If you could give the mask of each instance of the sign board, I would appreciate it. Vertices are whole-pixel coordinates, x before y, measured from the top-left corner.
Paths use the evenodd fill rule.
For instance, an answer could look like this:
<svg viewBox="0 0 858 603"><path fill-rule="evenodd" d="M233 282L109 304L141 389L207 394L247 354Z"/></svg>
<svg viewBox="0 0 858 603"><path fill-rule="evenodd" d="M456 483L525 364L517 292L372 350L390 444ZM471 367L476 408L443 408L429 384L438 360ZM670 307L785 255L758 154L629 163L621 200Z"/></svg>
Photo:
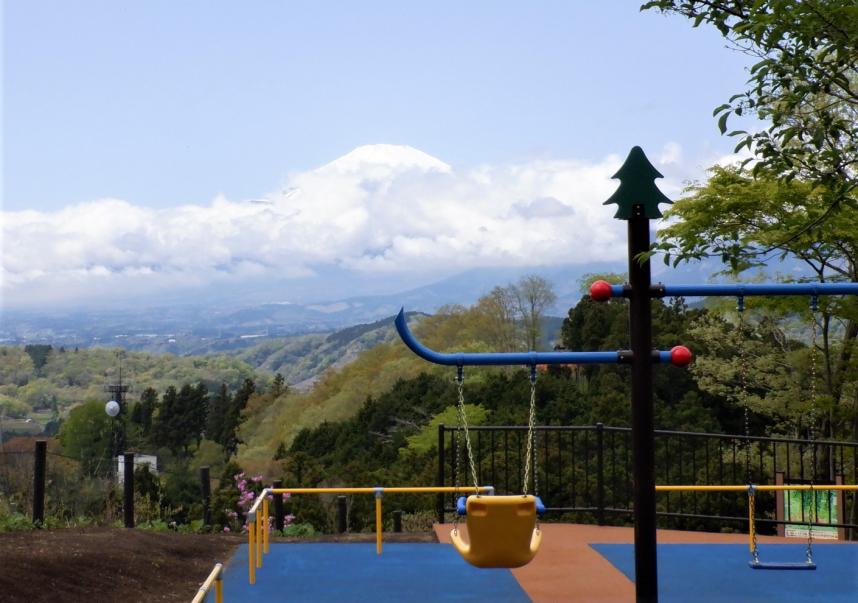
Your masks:
<svg viewBox="0 0 858 603"><path fill-rule="evenodd" d="M792 490L783 492L783 517L788 522L785 526L784 536L794 538L808 538L808 524L803 522L812 521L816 517L815 523L838 523L840 510L838 506L838 499L837 492L832 490L818 490L814 491L800 490ZM817 526L812 527L812 535L814 539L838 540L838 528L833 526Z"/></svg>

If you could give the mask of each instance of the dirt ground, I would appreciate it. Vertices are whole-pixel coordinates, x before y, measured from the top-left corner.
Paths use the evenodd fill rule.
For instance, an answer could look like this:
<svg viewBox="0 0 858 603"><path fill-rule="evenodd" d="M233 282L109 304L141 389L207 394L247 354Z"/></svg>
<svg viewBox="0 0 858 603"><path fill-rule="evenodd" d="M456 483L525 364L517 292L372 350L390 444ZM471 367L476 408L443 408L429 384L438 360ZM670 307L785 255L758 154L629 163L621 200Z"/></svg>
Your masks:
<svg viewBox="0 0 858 603"><path fill-rule="evenodd" d="M122 602L151 601L167 602L190 601L217 561L226 561L243 540L240 536L222 535L195 535L105 528L32 531L0 534L0 600L8 603L52 601Z"/></svg>
<svg viewBox="0 0 858 603"><path fill-rule="evenodd" d="M216 562L227 562L238 545L246 542L246 536L224 534L198 535L104 528L32 531L0 534L0 600L4 603L55 601L96 603L152 601L186 603L192 599ZM315 538L301 538L300 542L375 542L374 534L346 534L338 536L322 536ZM384 542L438 542L432 532L424 534L384 534ZM297 539L276 538L271 542L289 542Z"/></svg>

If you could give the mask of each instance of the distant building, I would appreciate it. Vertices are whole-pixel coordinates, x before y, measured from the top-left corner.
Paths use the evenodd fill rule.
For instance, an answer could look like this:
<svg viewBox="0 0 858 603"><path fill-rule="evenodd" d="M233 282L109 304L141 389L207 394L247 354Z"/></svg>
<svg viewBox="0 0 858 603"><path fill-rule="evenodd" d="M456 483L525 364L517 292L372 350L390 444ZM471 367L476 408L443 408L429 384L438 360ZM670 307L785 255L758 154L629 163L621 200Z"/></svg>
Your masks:
<svg viewBox="0 0 858 603"><path fill-rule="evenodd" d="M148 466L150 473L157 475L158 471L157 463L158 461L156 456L139 453L135 453L134 462L135 470L144 465ZM124 459L123 455L118 455L116 458L117 467L116 469L117 483L121 484L124 483Z"/></svg>

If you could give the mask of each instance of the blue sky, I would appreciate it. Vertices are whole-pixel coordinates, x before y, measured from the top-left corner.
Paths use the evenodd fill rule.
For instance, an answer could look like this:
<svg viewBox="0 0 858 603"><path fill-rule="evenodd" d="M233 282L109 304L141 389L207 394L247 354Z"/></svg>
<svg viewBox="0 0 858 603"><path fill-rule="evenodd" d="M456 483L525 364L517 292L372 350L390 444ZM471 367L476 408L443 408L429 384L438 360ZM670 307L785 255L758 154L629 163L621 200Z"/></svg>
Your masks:
<svg viewBox="0 0 858 603"><path fill-rule="evenodd" d="M723 40L709 29L692 30L686 20L637 11L639 2L623 0L604 2L359 2L64 1L5 2L4 37L4 209L52 209L109 195L152 207L208 202L219 192L231 198L253 198L273 189L290 173L324 164L360 145L376 143L408 144L458 167L544 157L599 159L638 144L649 150L675 140L691 158L729 150L732 144L718 135L710 111L743 85L745 57L725 49Z"/></svg>
<svg viewBox="0 0 858 603"><path fill-rule="evenodd" d="M617 185L610 178L632 145L641 145L665 177L661 189L675 199L688 179L704 177L706 168L729 155L734 141L719 136L711 110L744 86L748 58L732 51L711 29L694 29L683 19L638 11L638 2L376 2L30 1L3 4L3 188L0 305L61 304L182 288L195 289L276 279L317 279L332 297L343 294L333 274L349 273L389 291L480 266L529 266L623 260L624 229L601 204Z"/></svg>

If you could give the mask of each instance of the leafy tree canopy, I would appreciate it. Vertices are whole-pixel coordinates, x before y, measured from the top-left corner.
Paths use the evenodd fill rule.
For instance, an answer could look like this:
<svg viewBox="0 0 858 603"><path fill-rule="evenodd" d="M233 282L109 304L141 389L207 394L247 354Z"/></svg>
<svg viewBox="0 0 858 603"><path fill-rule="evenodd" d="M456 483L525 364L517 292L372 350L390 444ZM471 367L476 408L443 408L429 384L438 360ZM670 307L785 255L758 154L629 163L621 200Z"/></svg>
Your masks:
<svg viewBox="0 0 858 603"><path fill-rule="evenodd" d="M728 134L739 139L736 151L746 148L755 155L755 168L787 179L802 178L828 187L830 194L828 210L833 210L843 203L855 204L855 190L858 185L858 5L852 0L653 0L642 5L641 10L653 9L681 15L692 20L695 27L705 24L712 25L738 50L757 59L751 70L747 89L736 94L714 111L721 133L727 133L730 118L752 114L768 124L758 131L732 130ZM813 217L818 222L828 218L828 212Z"/></svg>

